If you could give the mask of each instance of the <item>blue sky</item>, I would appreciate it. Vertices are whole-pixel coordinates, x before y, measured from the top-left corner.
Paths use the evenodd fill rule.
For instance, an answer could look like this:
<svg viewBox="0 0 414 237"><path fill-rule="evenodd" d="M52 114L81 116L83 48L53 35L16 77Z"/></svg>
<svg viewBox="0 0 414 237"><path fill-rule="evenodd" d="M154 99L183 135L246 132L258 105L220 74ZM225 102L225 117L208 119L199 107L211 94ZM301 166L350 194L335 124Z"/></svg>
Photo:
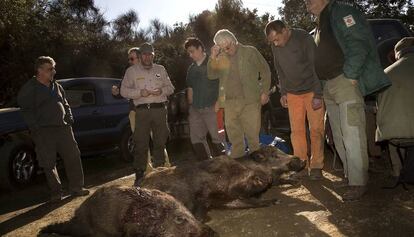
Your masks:
<svg viewBox="0 0 414 237"><path fill-rule="evenodd" d="M171 26L177 22L182 22L187 23L188 21L189 15L194 15L200 13L204 10L213 10L217 1L218 0L95 0L95 5L100 8L107 20L111 20L131 9L135 10L138 13L140 20L139 28L146 28L148 25L150 20L157 18L162 22ZM260 15L267 12L277 17L278 15L278 9L281 5L281 0L245 0L243 2L245 7L252 9L257 8Z"/></svg>

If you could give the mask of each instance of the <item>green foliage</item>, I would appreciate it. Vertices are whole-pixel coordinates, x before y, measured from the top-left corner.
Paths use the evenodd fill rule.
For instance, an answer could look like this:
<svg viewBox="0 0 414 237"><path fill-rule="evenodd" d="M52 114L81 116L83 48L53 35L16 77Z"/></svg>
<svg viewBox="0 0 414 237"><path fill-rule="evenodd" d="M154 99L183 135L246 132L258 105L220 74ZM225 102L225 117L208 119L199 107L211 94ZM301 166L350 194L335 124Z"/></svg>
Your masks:
<svg viewBox="0 0 414 237"><path fill-rule="evenodd" d="M49 55L57 61L57 78L89 76L122 77L126 66L126 53L129 48L138 46L144 42L153 42L156 52L156 62L165 66L177 90L185 89L185 79L188 66L191 62L183 47L184 40L190 36L197 36L203 41L208 52L213 43L214 34L220 29L226 28L232 31L241 43L255 46L264 56L272 67L272 55L263 32L265 26L268 21L273 20L273 16L266 14L259 16L256 10L245 9L241 0L218 0L215 9L191 16L188 24L178 23L172 26L165 25L157 19L153 19L149 27L145 29L139 28L139 14L132 10L127 11L111 22L107 21L92 0L0 0L0 108L9 105L21 85L33 75L33 62L39 55ZM399 1L393 0L354 0L371 17L389 17L398 18L407 23L414 24L414 9L412 0ZM307 12L302 0L283 0L284 7L279 9L280 15L291 26L310 30L315 26L311 17Z"/></svg>

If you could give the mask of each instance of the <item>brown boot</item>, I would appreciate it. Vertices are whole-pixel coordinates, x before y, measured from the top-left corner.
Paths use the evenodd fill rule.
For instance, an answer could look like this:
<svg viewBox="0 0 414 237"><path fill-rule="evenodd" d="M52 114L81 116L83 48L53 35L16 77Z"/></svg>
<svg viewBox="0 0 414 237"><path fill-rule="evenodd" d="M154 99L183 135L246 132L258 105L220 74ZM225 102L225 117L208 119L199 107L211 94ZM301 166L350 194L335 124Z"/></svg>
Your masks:
<svg viewBox="0 0 414 237"><path fill-rule="evenodd" d="M311 169L309 175L309 179L312 180L322 180L323 178L322 169Z"/></svg>

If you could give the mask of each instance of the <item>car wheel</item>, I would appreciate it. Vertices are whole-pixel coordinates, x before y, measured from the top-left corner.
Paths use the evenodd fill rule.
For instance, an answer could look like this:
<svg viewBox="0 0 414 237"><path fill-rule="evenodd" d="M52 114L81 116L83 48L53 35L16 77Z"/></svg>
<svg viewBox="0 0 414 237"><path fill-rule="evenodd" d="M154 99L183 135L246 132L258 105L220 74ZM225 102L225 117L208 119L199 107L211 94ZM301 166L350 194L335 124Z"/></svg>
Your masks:
<svg viewBox="0 0 414 237"><path fill-rule="evenodd" d="M120 145L119 144L121 155L121 159L127 162L131 162L133 159L133 151L135 144L134 145L133 135L130 128L129 127L125 129L122 135Z"/></svg>
<svg viewBox="0 0 414 237"><path fill-rule="evenodd" d="M37 168L37 164L33 147L21 141L15 142L9 142L5 143L3 147L1 147L0 152L2 154L2 158L0 160L0 187L8 189L17 188L25 186L31 183L36 175Z"/></svg>

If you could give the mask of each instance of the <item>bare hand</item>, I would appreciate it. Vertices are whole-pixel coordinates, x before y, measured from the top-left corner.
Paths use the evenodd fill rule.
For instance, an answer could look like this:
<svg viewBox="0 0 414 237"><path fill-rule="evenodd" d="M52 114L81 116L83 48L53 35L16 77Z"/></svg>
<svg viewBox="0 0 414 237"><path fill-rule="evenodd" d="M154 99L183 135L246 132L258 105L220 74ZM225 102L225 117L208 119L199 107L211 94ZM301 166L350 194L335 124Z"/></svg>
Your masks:
<svg viewBox="0 0 414 237"><path fill-rule="evenodd" d="M120 93L119 87L114 85L113 85L111 89L111 92L113 96L118 96Z"/></svg>
<svg viewBox="0 0 414 237"><path fill-rule="evenodd" d="M352 85L354 85L354 86L358 84L358 81L357 80L349 79L350 80Z"/></svg>
<svg viewBox="0 0 414 237"><path fill-rule="evenodd" d="M140 93L142 97L148 97L150 94L148 90L146 89L141 89Z"/></svg>
<svg viewBox="0 0 414 237"><path fill-rule="evenodd" d="M210 53L211 58L216 59L214 58L218 58L217 57L220 52L220 47L218 45L214 45L213 47L212 45L211 51L211 55Z"/></svg>
<svg viewBox="0 0 414 237"><path fill-rule="evenodd" d="M150 90L150 94L157 96L161 95L162 91L162 89L160 88L156 89L155 89L151 91Z"/></svg>
<svg viewBox="0 0 414 237"><path fill-rule="evenodd" d="M322 108L323 102L321 98L313 98L312 101L312 108L313 110L317 110L321 108Z"/></svg>
<svg viewBox="0 0 414 237"><path fill-rule="evenodd" d="M282 95L280 99L281 106L284 108L288 108L287 97L286 95Z"/></svg>
<svg viewBox="0 0 414 237"><path fill-rule="evenodd" d="M219 103L217 100L214 106L214 111L217 113L218 112L220 108Z"/></svg>
<svg viewBox="0 0 414 237"><path fill-rule="evenodd" d="M262 93L261 96L261 105L264 105L269 102L269 98L268 94L264 93Z"/></svg>

